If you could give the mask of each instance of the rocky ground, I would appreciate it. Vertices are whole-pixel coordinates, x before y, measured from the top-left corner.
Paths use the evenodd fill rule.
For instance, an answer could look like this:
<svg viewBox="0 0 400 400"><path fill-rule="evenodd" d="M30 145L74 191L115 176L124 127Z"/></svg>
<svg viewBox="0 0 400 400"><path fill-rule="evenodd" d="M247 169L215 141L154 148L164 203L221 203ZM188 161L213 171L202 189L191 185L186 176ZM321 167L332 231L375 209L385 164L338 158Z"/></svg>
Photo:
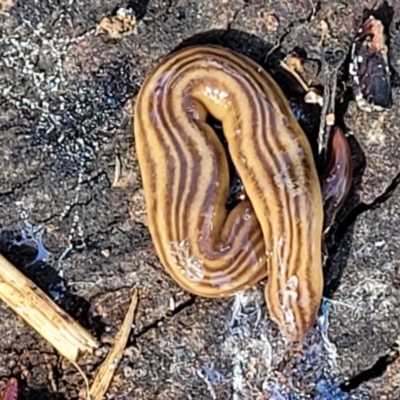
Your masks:
<svg viewBox="0 0 400 400"><path fill-rule="evenodd" d="M0 0L0 251L105 345L109 347L127 309L129 289L136 285L141 292L134 330L108 396L113 399L400 399L400 366L396 345L400 329L400 189L396 189L399 182L400 100L397 72L400 68L400 3L395 1L279 1L233 0L110 1ZM261 285L227 300L206 300L185 294L163 271L154 252L146 225L145 208L135 152L132 124L132 104L144 78L159 59L183 43L219 43L248 55L272 72L294 104L304 95L293 88L279 66L279 60L294 50L310 56L318 66L318 44L327 25L326 43L347 51L363 19L372 12L384 21L389 37L393 106L385 112L363 113L351 101L344 115L348 129L355 135L351 138L355 169L354 185L326 271L327 287L320 317L303 350L288 347L267 315ZM79 373L4 305L0 303L0 390L10 376L17 376L22 388L21 399L76 399L84 383ZM131 34L118 38L95 29L102 19L130 7L136 20L127 20L134 26ZM299 113L303 127L312 137L318 127L319 106L303 105ZM90 378L105 355L100 350L80 365Z"/></svg>

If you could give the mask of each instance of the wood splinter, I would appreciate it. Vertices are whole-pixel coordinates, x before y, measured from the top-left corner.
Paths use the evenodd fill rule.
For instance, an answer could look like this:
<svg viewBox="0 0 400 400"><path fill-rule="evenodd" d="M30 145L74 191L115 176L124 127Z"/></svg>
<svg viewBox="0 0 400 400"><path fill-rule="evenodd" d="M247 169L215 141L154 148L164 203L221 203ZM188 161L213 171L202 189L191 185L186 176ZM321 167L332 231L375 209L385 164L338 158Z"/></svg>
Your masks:
<svg viewBox="0 0 400 400"><path fill-rule="evenodd" d="M4 301L8 306L45 339L64 357L69 360L75 362L85 353L93 353L94 349L99 347L98 343L92 335L82 327L65 312L52 301L49 297L7 260L0 254L0 299Z"/></svg>
<svg viewBox="0 0 400 400"><path fill-rule="evenodd" d="M134 317L138 302L138 291L135 287L131 297L131 302L126 314L123 322L115 338L115 341L106 358L98 370L94 379L87 398L91 400L102 400L107 392L116 371L119 365L124 353L134 321Z"/></svg>

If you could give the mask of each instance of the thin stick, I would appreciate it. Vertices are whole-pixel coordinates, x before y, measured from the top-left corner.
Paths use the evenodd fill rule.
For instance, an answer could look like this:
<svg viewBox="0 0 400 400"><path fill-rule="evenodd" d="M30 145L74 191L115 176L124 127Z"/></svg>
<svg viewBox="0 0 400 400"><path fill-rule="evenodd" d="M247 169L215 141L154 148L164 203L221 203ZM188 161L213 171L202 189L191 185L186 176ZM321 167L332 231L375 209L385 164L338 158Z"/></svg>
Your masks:
<svg viewBox="0 0 400 400"><path fill-rule="evenodd" d="M324 165L327 157L327 146L332 128L335 123L335 104L338 73L345 59L345 53L339 50L334 53L329 53L324 51L322 55L324 80L325 80L324 88L323 103L321 113L318 141L318 153L320 157L320 162L322 166Z"/></svg>
<svg viewBox="0 0 400 400"><path fill-rule="evenodd" d="M138 300L138 296L137 289L135 289L133 294L131 303L126 315L123 323L119 331L116 336L114 346L110 351L102 365L100 367L92 384L90 391L90 396L91 400L102 400L107 391L121 360L127 343L133 322Z"/></svg>
<svg viewBox="0 0 400 400"><path fill-rule="evenodd" d="M121 162L118 156L116 154L115 159L116 163L115 170L114 181L113 179L112 187L116 187L120 178L121 174Z"/></svg>
<svg viewBox="0 0 400 400"><path fill-rule="evenodd" d="M99 345L92 335L71 318L68 314L59 307L42 291L7 260L0 254L0 299L4 301L9 307L53 346L62 356L71 361L77 361L82 354L86 353L92 353Z"/></svg>

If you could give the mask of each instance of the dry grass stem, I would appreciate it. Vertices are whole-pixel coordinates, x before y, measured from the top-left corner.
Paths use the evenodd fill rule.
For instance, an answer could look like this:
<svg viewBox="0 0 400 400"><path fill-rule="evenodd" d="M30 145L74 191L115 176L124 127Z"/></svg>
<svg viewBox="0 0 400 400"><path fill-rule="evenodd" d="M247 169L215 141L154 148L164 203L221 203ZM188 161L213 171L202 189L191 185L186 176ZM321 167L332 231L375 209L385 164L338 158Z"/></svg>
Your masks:
<svg viewBox="0 0 400 400"><path fill-rule="evenodd" d="M94 349L98 347L98 344L92 335L83 328L64 311L60 308L43 292L6 259L0 255L0 298L18 315L54 347L62 356L71 361L77 361L79 357L85 353L92 353Z"/></svg>
<svg viewBox="0 0 400 400"><path fill-rule="evenodd" d="M100 367L97 373L90 390L90 396L91 400L102 400L107 391L120 362L131 330L138 301L138 296L137 289L135 289L132 298L131 303L121 327L116 336L114 345L103 363Z"/></svg>

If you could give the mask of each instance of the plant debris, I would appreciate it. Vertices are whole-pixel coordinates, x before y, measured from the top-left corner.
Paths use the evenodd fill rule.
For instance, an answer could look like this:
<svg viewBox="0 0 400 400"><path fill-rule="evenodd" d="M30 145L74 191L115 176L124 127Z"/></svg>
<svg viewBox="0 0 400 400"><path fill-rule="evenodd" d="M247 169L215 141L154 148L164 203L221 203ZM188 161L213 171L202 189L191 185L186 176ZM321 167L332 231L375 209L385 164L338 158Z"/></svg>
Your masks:
<svg viewBox="0 0 400 400"><path fill-rule="evenodd" d="M119 8L116 13L116 15L111 16L107 16L102 19L98 25L96 30L96 34L100 34L103 33L107 34L110 38L117 39L129 36L133 33L136 26L136 17L131 9Z"/></svg>
<svg viewBox="0 0 400 400"><path fill-rule="evenodd" d="M17 400L18 396L18 382L16 378L10 378L3 392L0 400Z"/></svg>
<svg viewBox="0 0 400 400"><path fill-rule="evenodd" d="M349 66L349 71L352 78L354 96L357 104L360 109L367 112L375 111L380 111L391 106L392 101L391 96L390 71L388 57L388 48L385 42L384 26L381 21L370 16L364 23L360 29L352 47L351 56L351 62Z"/></svg>
<svg viewBox="0 0 400 400"><path fill-rule="evenodd" d="M98 344L92 335L83 328L66 313L54 303L31 281L27 278L0 254L0 298L45 339L62 355L70 361L75 361L85 353L92 353Z"/></svg>
<svg viewBox="0 0 400 400"><path fill-rule="evenodd" d="M90 398L93 400L102 400L107 391L110 384L122 358L129 336L131 330L138 301L138 293L135 288L132 298L131 303L126 315L123 323L119 331L116 336L114 345L101 366L98 371L90 389Z"/></svg>

